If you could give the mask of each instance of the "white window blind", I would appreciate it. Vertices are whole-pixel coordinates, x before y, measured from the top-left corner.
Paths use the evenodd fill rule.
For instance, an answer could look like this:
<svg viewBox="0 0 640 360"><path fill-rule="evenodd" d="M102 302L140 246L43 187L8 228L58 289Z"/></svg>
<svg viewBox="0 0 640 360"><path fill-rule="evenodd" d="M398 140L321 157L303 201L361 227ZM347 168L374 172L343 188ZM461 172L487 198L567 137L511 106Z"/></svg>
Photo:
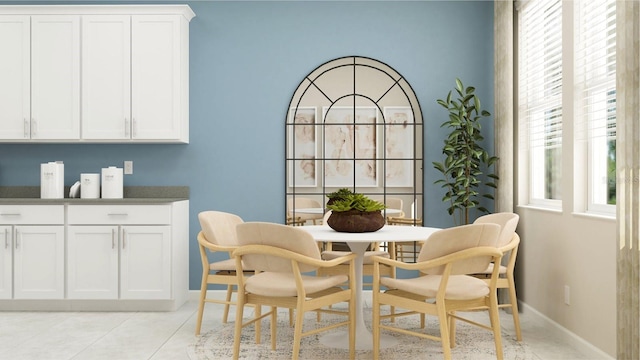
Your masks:
<svg viewBox="0 0 640 360"><path fill-rule="evenodd" d="M578 140L587 141L588 151L587 167L588 171L588 211L615 213L615 188L616 90L616 0L600 0L598 1L578 1L574 3L574 26L575 100L576 128L580 131L577 136Z"/></svg>
<svg viewBox="0 0 640 360"><path fill-rule="evenodd" d="M561 197L562 151L562 65L562 2L558 0L538 0L518 3L518 94L518 110L521 127L520 144L528 155L529 177L529 203L559 206Z"/></svg>

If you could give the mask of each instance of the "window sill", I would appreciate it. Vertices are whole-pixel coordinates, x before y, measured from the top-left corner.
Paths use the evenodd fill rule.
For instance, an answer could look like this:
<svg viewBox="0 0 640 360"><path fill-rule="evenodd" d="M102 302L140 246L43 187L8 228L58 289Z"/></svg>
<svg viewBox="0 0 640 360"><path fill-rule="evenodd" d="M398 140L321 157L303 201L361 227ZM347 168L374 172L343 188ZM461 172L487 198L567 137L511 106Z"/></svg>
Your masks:
<svg viewBox="0 0 640 360"><path fill-rule="evenodd" d="M518 205L517 208L533 210L540 211L555 213L561 214L562 210L557 208L547 207L542 206L538 205Z"/></svg>
<svg viewBox="0 0 640 360"><path fill-rule="evenodd" d="M577 217L580 217L592 219L596 219L605 221L610 222L616 222L617 220L616 215L614 214L597 213L591 212L575 212L571 214Z"/></svg>

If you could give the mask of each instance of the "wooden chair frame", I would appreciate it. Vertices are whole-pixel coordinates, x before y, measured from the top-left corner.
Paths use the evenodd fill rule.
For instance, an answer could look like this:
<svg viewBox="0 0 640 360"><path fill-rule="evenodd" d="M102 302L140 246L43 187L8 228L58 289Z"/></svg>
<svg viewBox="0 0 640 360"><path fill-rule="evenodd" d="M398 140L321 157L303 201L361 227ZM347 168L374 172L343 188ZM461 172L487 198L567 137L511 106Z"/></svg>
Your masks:
<svg viewBox="0 0 640 360"><path fill-rule="evenodd" d="M242 257L248 254L258 254L278 257L290 260L298 294L294 297L264 296L246 292L245 285L245 277L238 273L237 277L238 287L238 297L234 338L234 351L233 359L238 359L240 348L242 328L253 323L257 323L266 316L271 316L271 349L276 350L276 339L277 307L295 309L295 324L292 359L298 359L299 355L301 338L343 326L348 326L349 340L349 359L355 359L355 314L353 310L355 301L355 272L354 261L356 255L352 254L332 260L325 260L315 259L295 252L280 248L266 245L245 245L240 247L233 252L238 270L242 268ZM321 268L330 268L348 263L349 275L348 287L345 289L337 287L311 294L305 293L300 264L305 264ZM316 311L324 307L341 302L349 302L348 320L327 326L303 332L303 321L305 312ZM272 307L270 311L261 315L257 312L255 318L243 323L243 313L244 305L253 304L257 309L264 305ZM259 338L255 339L259 344Z"/></svg>
<svg viewBox="0 0 640 360"><path fill-rule="evenodd" d="M493 331L497 358L503 358L496 288L500 268L495 267L489 280L489 295L481 298L465 300L454 300L445 298L445 292L449 279L452 274L452 267L454 263L467 260L476 257L491 256L494 262L499 263L503 253L496 248L483 246L470 248L449 254L436 259L411 264L380 257L374 257L373 313L374 359L379 359L381 329L402 333L441 342L445 360L451 359L451 348L455 346L455 319L460 320ZM400 290L389 290L381 292L379 268L383 264L407 270L419 271L442 266L445 266L434 303L426 302L427 298L424 296ZM382 319L404 316L414 314L425 314L437 316L439 321L440 331L439 337L395 327L381 323ZM488 308L491 323L491 327L461 317L455 314L456 311L465 311L482 307ZM380 306L385 304L408 310L404 312L381 316L380 311ZM423 322L420 327L425 327Z"/></svg>

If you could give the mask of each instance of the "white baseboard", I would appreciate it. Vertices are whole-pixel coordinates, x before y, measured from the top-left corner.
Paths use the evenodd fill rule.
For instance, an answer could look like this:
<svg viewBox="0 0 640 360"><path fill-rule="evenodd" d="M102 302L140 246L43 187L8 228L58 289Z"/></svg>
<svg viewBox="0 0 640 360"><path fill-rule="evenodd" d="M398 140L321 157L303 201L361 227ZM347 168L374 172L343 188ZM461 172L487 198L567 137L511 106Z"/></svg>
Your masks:
<svg viewBox="0 0 640 360"><path fill-rule="evenodd" d="M599 359L607 359L614 360L615 358L606 353L579 336L559 324L525 303L520 302L518 306L522 311L534 316L543 322L547 324L547 326L557 331L557 335L561 337L563 341L573 346L582 350L588 358Z"/></svg>

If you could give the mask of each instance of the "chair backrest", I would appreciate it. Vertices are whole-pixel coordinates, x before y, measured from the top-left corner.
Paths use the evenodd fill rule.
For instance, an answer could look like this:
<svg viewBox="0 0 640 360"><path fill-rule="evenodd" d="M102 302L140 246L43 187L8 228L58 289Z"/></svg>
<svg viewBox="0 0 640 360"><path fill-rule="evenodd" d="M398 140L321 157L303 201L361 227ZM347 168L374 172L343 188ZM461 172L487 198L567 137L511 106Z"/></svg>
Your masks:
<svg viewBox="0 0 640 360"><path fill-rule="evenodd" d="M301 197L296 196L294 202L294 198L289 198L287 201L287 210L290 214L294 210L294 206L299 209L304 208L319 208L323 206L317 201L309 198Z"/></svg>
<svg viewBox="0 0 640 360"><path fill-rule="evenodd" d="M332 213L332 210L329 210L324 214L323 219L323 224L325 224L326 225L328 220Z"/></svg>
<svg viewBox="0 0 640 360"><path fill-rule="evenodd" d="M201 226L202 231L206 240L213 244L224 246L238 246L236 230L236 225L243 223L243 219L234 214L217 211L203 211L198 214L198 218Z"/></svg>
<svg viewBox="0 0 640 360"><path fill-rule="evenodd" d="M496 224L469 224L440 230L434 233L427 239L418 256L418 262L430 260L470 248L484 246L496 247L497 242L500 232L500 226ZM490 256L472 258L455 263L452 268L451 274L468 274L481 272L486 269L492 259ZM444 271L444 266L424 270L425 273L439 275Z"/></svg>
<svg viewBox="0 0 640 360"><path fill-rule="evenodd" d="M485 215L478 218L474 221L474 224L483 224L490 223L497 224L501 226L501 230L498 241L497 247L501 247L507 245L512 239L517 227L519 219L519 215L511 212L500 212L502 213L497 213Z"/></svg>
<svg viewBox="0 0 640 360"><path fill-rule="evenodd" d="M321 261L321 256L317 244L312 235L305 231L297 228L280 224L263 222L247 222L237 226L238 242L241 245L267 245L295 252ZM249 268L261 271L276 272L291 272L292 268L290 260L270 255L254 254L247 254L243 256L243 263ZM300 264L300 268L301 272L316 271L317 267L308 265Z"/></svg>

